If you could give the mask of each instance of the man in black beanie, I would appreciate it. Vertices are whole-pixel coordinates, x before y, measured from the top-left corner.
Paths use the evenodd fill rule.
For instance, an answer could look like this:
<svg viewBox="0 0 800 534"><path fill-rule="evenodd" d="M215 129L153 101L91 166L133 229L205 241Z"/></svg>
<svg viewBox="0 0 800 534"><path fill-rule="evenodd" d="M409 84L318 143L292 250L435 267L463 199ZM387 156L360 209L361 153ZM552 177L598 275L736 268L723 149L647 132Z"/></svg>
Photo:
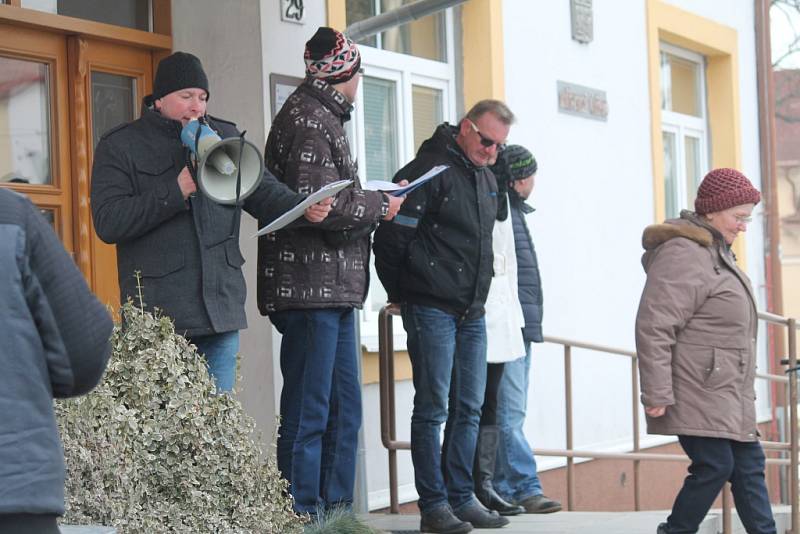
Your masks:
<svg viewBox="0 0 800 534"><path fill-rule="evenodd" d="M95 231L104 242L116 244L121 301L132 299L139 304L139 290L146 308L157 308L174 320L176 331L186 336L206 358L210 373L215 380L218 391L230 391L234 386L240 330L247 327L244 305L246 290L242 269L244 261L239 248L240 211L236 206L219 204L196 192L197 186L189 164L189 149L181 143L180 132L189 121L203 117L222 138L239 136L235 124L205 114L210 91L208 80L198 57L184 52L176 52L160 61L151 95L144 97L141 118L106 132L96 147L92 175L91 202ZM256 190L242 202L244 210L263 221L271 221L300 202L306 196L292 191L265 172ZM306 209L306 219L314 224L325 218L330 206L318 204Z"/></svg>
<svg viewBox="0 0 800 534"><path fill-rule="evenodd" d="M361 424L361 385L359 381L354 309L362 307L368 286L370 234L379 221L393 219L404 199L362 189L343 124L349 119L360 78L361 56L355 43L333 28L320 27L305 46L306 79L287 100L273 122L264 153L267 167L278 179L296 191L311 192L339 180L353 180L354 184L336 195L329 218L314 227L290 228L262 237L259 242L258 306L283 336L281 344L281 370L284 382L280 405L281 418L277 446L278 469L289 482L296 511L309 514L338 505L348 506L353 500L358 432Z"/></svg>

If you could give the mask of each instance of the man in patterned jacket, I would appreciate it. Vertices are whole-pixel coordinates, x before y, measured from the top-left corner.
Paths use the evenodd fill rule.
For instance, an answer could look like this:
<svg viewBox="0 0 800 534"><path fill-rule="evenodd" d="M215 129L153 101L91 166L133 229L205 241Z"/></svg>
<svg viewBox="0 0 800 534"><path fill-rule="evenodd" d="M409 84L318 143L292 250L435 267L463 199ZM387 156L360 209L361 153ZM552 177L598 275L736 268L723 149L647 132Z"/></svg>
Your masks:
<svg viewBox="0 0 800 534"><path fill-rule="evenodd" d="M361 423L361 405L353 309L362 307L368 286L370 234L380 220L391 220L404 199L361 189L343 124L348 120L360 78L360 54L355 44L335 29L323 27L305 44L306 79L285 102L273 123L264 152L269 171L295 191L308 194L334 181L349 179L355 183L338 194L325 221L317 224L304 224L263 236L259 243L258 274L258 302L261 313L267 315L283 337L280 357L284 386L281 396L277 467L289 482L297 512L315 514L318 510L352 503L358 431Z"/></svg>

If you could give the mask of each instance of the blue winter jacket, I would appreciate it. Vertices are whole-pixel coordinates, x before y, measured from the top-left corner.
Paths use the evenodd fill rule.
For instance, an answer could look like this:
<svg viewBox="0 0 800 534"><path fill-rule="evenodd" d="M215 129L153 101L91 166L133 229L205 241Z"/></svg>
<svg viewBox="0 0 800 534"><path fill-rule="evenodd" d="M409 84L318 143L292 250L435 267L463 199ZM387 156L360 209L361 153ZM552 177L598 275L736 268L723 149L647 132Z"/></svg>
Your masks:
<svg viewBox="0 0 800 534"><path fill-rule="evenodd" d="M67 397L87 393L99 382L110 354L110 337L113 326L109 313L90 292L82 276L48 224L31 202L19 194L0 187L0 328L0 514L64 514L64 461L53 408L53 397Z"/></svg>

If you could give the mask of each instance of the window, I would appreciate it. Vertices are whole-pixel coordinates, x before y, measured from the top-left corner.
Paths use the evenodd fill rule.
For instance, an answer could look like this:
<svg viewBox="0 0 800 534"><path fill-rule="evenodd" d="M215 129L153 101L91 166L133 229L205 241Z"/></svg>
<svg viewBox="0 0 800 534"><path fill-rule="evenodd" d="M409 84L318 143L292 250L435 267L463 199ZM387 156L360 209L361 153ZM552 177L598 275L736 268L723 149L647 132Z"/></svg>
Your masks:
<svg viewBox="0 0 800 534"><path fill-rule="evenodd" d="M0 109L5 120L0 121L0 151L6 156L0 159L0 182L46 185L52 184L51 153L51 95L50 66L46 63L0 56Z"/></svg>
<svg viewBox="0 0 800 534"><path fill-rule="evenodd" d="M121 26L150 32L151 26L151 0L115 0L111 2L99 2L91 0L21 0L21 7L31 9L93 21Z"/></svg>
<svg viewBox="0 0 800 534"><path fill-rule="evenodd" d="M396 172L414 157L421 143L430 137L439 123L455 121L455 77L452 54L446 55L446 61L435 61L409 53L399 53L395 50L383 49L362 44L360 48L365 72L355 106L354 119L351 123L352 147L359 163L359 171L362 182L373 180L391 180ZM376 274L373 261L370 267L370 288L361 317L361 343L370 351L378 351L378 312L386 303L387 296ZM438 38L444 44L453 31L444 31L452 26L452 14L449 10L426 18L439 17L443 23ZM395 327L395 350L405 350L405 333L402 328ZM350 8L353 4L376 6L381 2L348 0L348 23L352 22ZM372 42L385 45L389 41L377 39ZM452 46L442 46L440 50L452 50ZM384 8L391 2L381 1ZM400 5L400 0L394 0L394 4Z"/></svg>
<svg viewBox="0 0 800 534"><path fill-rule="evenodd" d="M702 56L670 45L662 44L660 57L661 77L662 138L663 144L665 213L667 218L677 217L682 209L692 209L697 188L708 168L708 136L705 88L705 62Z"/></svg>
<svg viewBox="0 0 800 534"><path fill-rule="evenodd" d="M359 42L361 44L381 49L438 61L447 61L446 32L446 18L444 12L439 12L408 23L396 26ZM412 3L417 0L347 0L346 4L348 25L397 8Z"/></svg>

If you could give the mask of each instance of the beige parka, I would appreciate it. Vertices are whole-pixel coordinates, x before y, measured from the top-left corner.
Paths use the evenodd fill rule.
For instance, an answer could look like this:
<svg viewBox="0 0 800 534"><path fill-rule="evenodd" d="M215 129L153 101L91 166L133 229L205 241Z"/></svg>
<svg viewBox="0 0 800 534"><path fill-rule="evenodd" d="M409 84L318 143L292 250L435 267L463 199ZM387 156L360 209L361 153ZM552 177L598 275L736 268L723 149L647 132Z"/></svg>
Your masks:
<svg viewBox="0 0 800 534"><path fill-rule="evenodd" d="M757 313L755 301L748 277L739 269L721 234L692 212L683 211L680 218L646 228L643 235L644 254L642 260L647 277L636 319L636 342L641 383L641 401L646 407L667 406L664 416L657 418L647 417L648 432L652 434L683 435L726 438L741 441L755 441L759 438L756 426L754 382L756 355Z"/></svg>

